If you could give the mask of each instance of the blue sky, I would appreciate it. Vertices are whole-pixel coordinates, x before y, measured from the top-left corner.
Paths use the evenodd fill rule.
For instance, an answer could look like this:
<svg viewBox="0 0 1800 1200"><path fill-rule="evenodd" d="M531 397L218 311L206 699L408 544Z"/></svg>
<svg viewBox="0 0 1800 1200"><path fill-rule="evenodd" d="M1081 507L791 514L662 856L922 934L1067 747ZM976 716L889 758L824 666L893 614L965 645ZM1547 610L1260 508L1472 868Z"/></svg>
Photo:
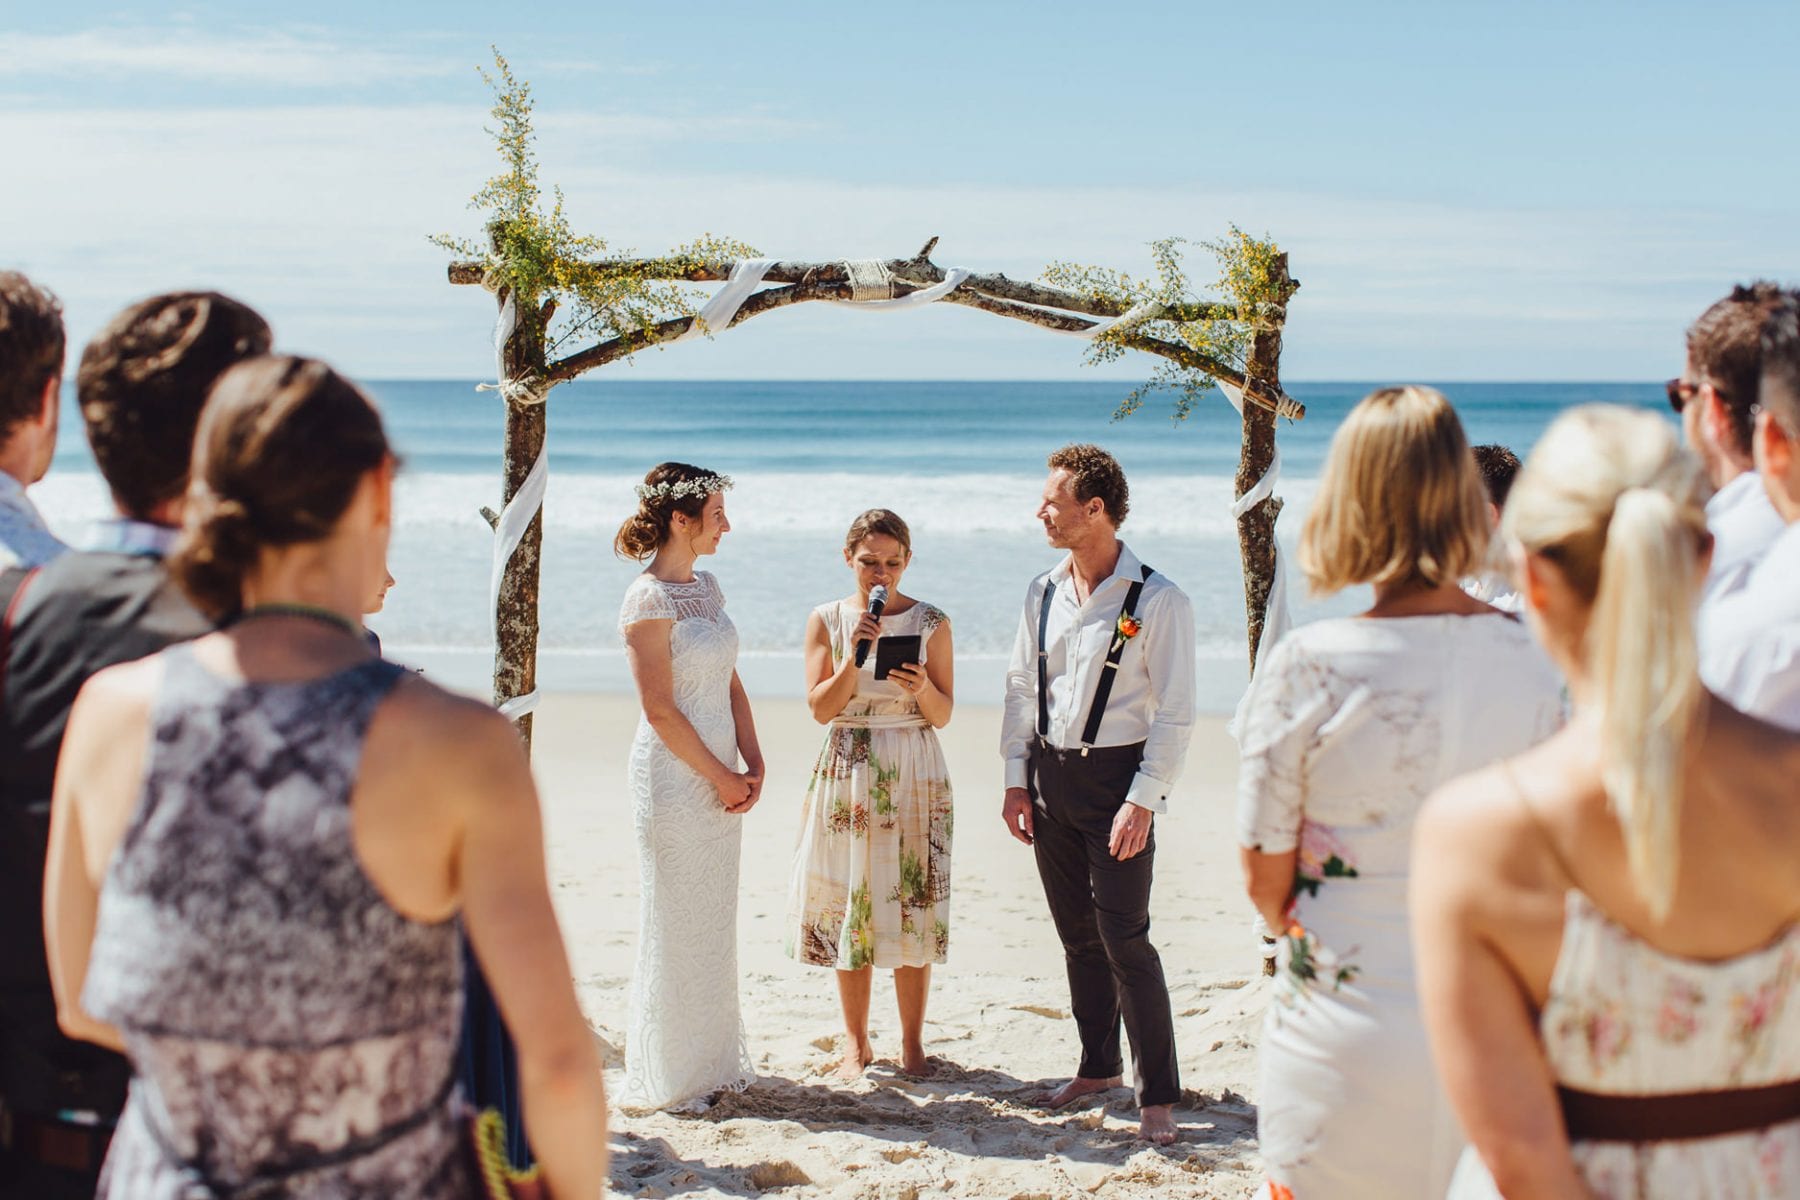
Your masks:
<svg viewBox="0 0 1800 1200"><path fill-rule="evenodd" d="M1293 379L1652 379L1675 373L1683 326L1734 281L1760 275L1800 283L1800 161L1792 154L1800 7L1789 4L1282 4L1040 3L507 4L327 2L300 6L73 4L10 12L0 35L0 263L23 267L62 294L77 341L130 299L174 286L218 286L264 309L287 348L322 355L365 377L474 377L490 371L487 297L447 286L428 232L476 230L465 200L495 164L482 129L488 97L475 72L495 42L535 86L545 181L563 185L575 223L621 247L653 252L707 231L739 237L780 258L904 256L937 233L939 262L1032 277L1054 258L1145 270L1153 237L1214 238L1230 221L1282 243L1303 286L1291 314L1285 362ZM868 314L807 305L768 316L716 340L645 355L628 370L642 378L1084 378L1080 344L964 310Z"/></svg>

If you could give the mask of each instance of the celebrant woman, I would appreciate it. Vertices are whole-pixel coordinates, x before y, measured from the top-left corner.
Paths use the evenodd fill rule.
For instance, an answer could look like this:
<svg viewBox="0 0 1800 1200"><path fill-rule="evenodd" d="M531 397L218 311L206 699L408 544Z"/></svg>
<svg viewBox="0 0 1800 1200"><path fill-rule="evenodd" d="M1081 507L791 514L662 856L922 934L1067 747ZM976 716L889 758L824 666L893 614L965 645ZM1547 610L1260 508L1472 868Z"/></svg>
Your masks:
<svg viewBox="0 0 1800 1200"><path fill-rule="evenodd" d="M890 510L872 509L855 518L845 539L844 558L857 584L853 594L817 607L808 618L804 653L809 707L829 729L808 789L790 893L786 948L800 962L835 968L846 1039L839 1077L855 1079L875 1059L868 1029L872 968L893 968L902 1030L902 1070L915 1076L930 1073L921 1038L932 965L945 961L948 941L952 791L935 730L947 724L953 709L953 654L949 620L940 609L900 592L901 579L911 560L910 532L904 521ZM881 615L870 614L870 598L877 588L886 589ZM870 642L871 650L859 664L857 646ZM903 651L890 659L880 647Z"/></svg>
<svg viewBox="0 0 1800 1200"><path fill-rule="evenodd" d="M626 1083L620 1105L628 1110L703 1109L722 1091L743 1090L755 1077L745 1046L737 992L736 917L742 818L761 796L763 764L748 699L736 671L738 637L715 576L695 568L699 557L715 554L730 525L723 505L730 478L695 466L670 462L653 467L637 490L639 507L623 524L614 543L619 555L650 562L624 595L619 625L643 712L629 759L641 881L640 935L628 1022Z"/></svg>

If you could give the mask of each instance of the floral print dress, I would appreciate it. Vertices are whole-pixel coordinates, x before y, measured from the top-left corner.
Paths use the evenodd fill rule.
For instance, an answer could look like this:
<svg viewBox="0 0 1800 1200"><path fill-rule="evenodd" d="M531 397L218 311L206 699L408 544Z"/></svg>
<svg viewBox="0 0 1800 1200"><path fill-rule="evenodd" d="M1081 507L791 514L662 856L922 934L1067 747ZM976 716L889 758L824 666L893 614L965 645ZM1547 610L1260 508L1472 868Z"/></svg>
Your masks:
<svg viewBox="0 0 1800 1200"><path fill-rule="evenodd" d="M1417 1006L1407 913L1408 868L1413 821L1426 796L1448 779L1524 749L1557 729L1562 717L1561 681L1521 624L1500 614L1331 619L1302 627L1286 636L1259 664L1245 711L1240 747L1239 844L1271 854L1297 851L1294 905L1279 948L1279 970L1264 1025L1260 1056L1259 1143L1275 1195L1340 1200L1440 1200L1462 1147L1457 1124L1436 1079Z"/></svg>
<svg viewBox="0 0 1800 1200"><path fill-rule="evenodd" d="M806 793L802 827L792 874L786 932L786 951L800 962L846 970L923 966L944 962L948 948L952 791L936 731L922 718L915 698L892 680L874 680L874 653L859 672L856 692L830 726ZM883 636L919 634L923 662L932 633L948 620L940 610L921 601L903 613L883 618ZM816 608L830 636L834 666L843 661L862 610L845 600Z"/></svg>
<svg viewBox="0 0 1800 1200"><path fill-rule="evenodd" d="M1611 920L1583 892L1569 891L1566 898L1563 940L1538 1028L1558 1084L1586 1092L1614 1095L1651 1096L1758 1087L1800 1080L1800 924L1759 950L1727 960L1707 963L1663 954ZM1800 1121L1790 1121L1757 1131L1678 1141L1636 1143L1582 1141L1572 1147L1577 1166L1592 1193L1604 1200L1763 1200L1800 1196ZM1450 1200L1495 1200L1499 1195L1478 1156L1471 1149L1459 1166Z"/></svg>
<svg viewBox="0 0 1800 1200"><path fill-rule="evenodd" d="M419 922L395 910L363 871L353 840L351 799L369 725L405 668L374 659L320 679L288 683L234 681L215 675L183 644L161 653L165 676L154 706L144 788L103 884L82 1003L93 1016L121 1030L135 1071L130 1097L110 1147L98 1193L105 1200L274 1200L327 1197L355 1200L465 1200L482 1194L452 1091L463 1002L460 921Z"/></svg>

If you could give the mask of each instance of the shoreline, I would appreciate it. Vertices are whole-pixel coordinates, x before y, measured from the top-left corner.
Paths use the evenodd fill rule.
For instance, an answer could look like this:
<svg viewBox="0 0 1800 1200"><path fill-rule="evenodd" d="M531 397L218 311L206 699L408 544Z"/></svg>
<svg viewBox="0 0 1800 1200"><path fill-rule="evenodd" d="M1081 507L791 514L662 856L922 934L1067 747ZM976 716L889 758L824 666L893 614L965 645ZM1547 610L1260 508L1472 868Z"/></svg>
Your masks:
<svg viewBox="0 0 1800 1200"><path fill-rule="evenodd" d="M538 681L542 695L618 699L635 702L635 689L622 649L607 647L575 649L540 647ZM384 655L416 669L447 688L483 699L491 698L493 650L385 642ZM754 705L796 703L804 699L803 653L797 650L742 652L737 669ZM1198 720L1231 717L1247 685L1248 671L1242 654L1229 660L1202 656L1196 659L1196 704ZM956 693L959 707L998 709L1004 699L1007 655L957 653ZM368 623L380 634L382 621L377 615Z"/></svg>
<svg viewBox="0 0 1800 1200"><path fill-rule="evenodd" d="M612 1185L622 1196L753 1195L777 1186L793 1197L852 1198L937 1194L1000 1200L1017 1195L1248 1198L1262 1186L1254 1139L1255 1044L1267 991L1249 909L1238 888L1233 822L1236 751L1221 718L1201 718L1168 815L1157 820L1158 876L1152 903L1153 936L1167 971L1183 1076L1182 1139L1166 1149L1139 1143L1130 1091L1114 1091L1051 1114L1026 1102L1038 1087L1072 1073L1078 1054L1061 955L1029 849L1011 839L1000 822L999 707L965 702L940 736L957 796L949 961L935 970L925 1042L940 1065L937 1077L915 1081L897 1073L897 1028L889 979L877 979L870 1025L879 1061L860 1082L846 1086L831 1079L840 1019L831 973L787 959L782 946L788 880L804 788L824 733L798 700L759 699L754 710L770 773L763 800L745 819L738 944L740 1001L758 1084L698 1115L614 1116ZM534 766L543 797L552 886L582 1004L602 1046L610 1090L619 1090L637 923L638 880L625 768L639 713L630 696L551 692L536 713Z"/></svg>

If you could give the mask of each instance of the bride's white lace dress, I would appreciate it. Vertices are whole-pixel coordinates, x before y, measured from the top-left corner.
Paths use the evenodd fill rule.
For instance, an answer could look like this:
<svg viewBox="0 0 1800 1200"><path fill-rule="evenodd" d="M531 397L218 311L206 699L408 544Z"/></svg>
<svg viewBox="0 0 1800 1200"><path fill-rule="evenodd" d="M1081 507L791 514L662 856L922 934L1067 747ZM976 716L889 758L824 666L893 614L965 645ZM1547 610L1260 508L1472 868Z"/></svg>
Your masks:
<svg viewBox="0 0 1800 1200"><path fill-rule="evenodd" d="M754 1079L739 1016L736 914L742 817L725 812L714 786L675 757L645 720L640 720L628 765L641 879L640 937L630 1003L622 1109L642 1111L701 1104L721 1089L741 1090ZM643 575L626 591L619 628L645 620L670 619L674 698L677 706L716 757L735 767L739 762L730 693L739 641L715 578L698 571L692 583L670 584Z"/></svg>

